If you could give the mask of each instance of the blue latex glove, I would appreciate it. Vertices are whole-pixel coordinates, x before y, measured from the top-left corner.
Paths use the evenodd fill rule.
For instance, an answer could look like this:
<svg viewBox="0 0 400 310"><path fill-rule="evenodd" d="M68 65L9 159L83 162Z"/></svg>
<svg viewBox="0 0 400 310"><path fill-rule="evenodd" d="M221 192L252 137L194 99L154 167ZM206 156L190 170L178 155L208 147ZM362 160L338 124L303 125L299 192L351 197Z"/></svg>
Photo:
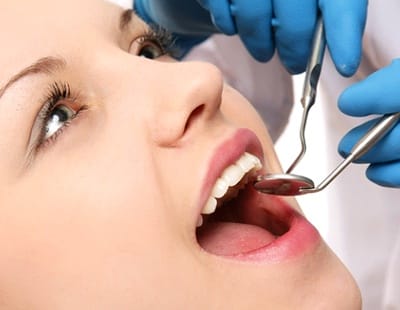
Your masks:
<svg viewBox="0 0 400 310"><path fill-rule="evenodd" d="M351 86L343 92L339 99L339 109L350 116L364 116L374 114L385 114L389 113L400 112L400 58L393 61L390 65L376 72L368 77L364 80ZM367 172L367 177L374 182L380 185L392 187L400 187L400 124L397 124L381 141L358 161L362 163L370 163ZM353 129L347 133L340 143L339 148L339 152L346 157L352 147L366 131L377 120L371 120Z"/></svg>
<svg viewBox="0 0 400 310"><path fill-rule="evenodd" d="M191 38L194 42L188 42L185 47L189 49L192 43L196 44L213 33L222 32L228 35L238 34L246 47L253 57L259 61L269 61L277 48L281 61L290 73L300 73L305 70L308 58L314 27L316 23L318 7L322 13L326 32L327 44L337 69L343 76L350 76L355 72L360 62L361 48L361 40L365 23L368 0L135 0L134 5L137 12L145 21L157 24L176 34L184 34L183 43Z"/></svg>

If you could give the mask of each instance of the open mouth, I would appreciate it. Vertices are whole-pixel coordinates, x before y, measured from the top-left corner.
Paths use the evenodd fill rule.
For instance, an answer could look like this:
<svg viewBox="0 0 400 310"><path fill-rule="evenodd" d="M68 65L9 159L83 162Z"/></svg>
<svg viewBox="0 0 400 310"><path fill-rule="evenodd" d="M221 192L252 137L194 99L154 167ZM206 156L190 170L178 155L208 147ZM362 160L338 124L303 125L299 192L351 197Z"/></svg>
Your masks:
<svg viewBox="0 0 400 310"><path fill-rule="evenodd" d="M261 169L261 165L256 157L246 152L236 163L226 168L214 186L209 200L203 210L196 232L198 242L205 251L220 256L234 256L245 255L270 245L280 236L284 235L290 228L290 214L281 210L275 198L261 194L254 189L252 184L257 170Z"/></svg>

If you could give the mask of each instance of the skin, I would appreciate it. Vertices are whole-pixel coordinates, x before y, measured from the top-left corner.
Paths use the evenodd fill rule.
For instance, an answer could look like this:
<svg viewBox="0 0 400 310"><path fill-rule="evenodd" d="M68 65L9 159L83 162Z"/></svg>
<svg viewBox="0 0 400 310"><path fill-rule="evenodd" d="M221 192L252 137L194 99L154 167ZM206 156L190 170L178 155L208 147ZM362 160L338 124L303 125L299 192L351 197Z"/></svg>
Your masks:
<svg viewBox="0 0 400 310"><path fill-rule="evenodd" d="M177 63L166 55L153 60L137 56L146 26L136 18L121 34L119 27L120 8L106 2L92 0L38 1L2 1L0 5L0 31L3 44L0 53L0 85L4 86L13 75L42 57L59 56L65 58L65 68L49 74L32 74L11 85L0 99L0 251L0 309L298 309L356 309L360 307L359 291L347 270L323 243L309 257L265 264L243 263L214 256L203 251L196 242L194 210L212 152L239 127L251 128L262 141L267 169L278 172L280 168L267 132L257 113L241 95L223 83L221 72L214 65L198 62ZM88 106L54 140L48 141L36 152L31 152L33 136L37 136L37 119L49 87L54 81L69 82L72 92L78 93L78 104ZM298 208L294 200L289 200L293 208Z"/></svg>

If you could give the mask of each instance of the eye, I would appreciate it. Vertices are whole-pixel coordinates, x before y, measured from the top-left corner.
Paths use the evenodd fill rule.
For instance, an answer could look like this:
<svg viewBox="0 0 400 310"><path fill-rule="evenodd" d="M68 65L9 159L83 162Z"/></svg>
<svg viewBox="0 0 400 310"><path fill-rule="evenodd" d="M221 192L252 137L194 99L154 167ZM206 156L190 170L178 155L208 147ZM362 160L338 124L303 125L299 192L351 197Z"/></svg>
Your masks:
<svg viewBox="0 0 400 310"><path fill-rule="evenodd" d="M68 126L72 124L82 111L87 110L88 107L84 104L85 100L80 93L75 92L71 93L70 87L68 83L62 83L56 82L49 86L49 92L43 99L42 107L33 125L31 133L30 145L31 152L37 152L46 146L46 147L55 142L59 136L63 133Z"/></svg>
<svg viewBox="0 0 400 310"><path fill-rule="evenodd" d="M155 59L160 57L164 55L165 54L164 50L159 44L154 42L149 41L147 42L142 43L138 50L137 55L141 57L144 57L150 59Z"/></svg>
<svg viewBox="0 0 400 310"><path fill-rule="evenodd" d="M143 57L150 59L156 59L162 56L167 54L173 56L174 50L174 42L170 33L163 29L159 28L160 29L150 29L145 33L141 36L134 39L131 44L129 51L131 53L138 56Z"/></svg>
<svg viewBox="0 0 400 310"><path fill-rule="evenodd" d="M48 140L71 121L78 113L72 109L64 104L61 104L53 108L53 110L49 112L47 119L45 123L45 134L43 138L44 140Z"/></svg>

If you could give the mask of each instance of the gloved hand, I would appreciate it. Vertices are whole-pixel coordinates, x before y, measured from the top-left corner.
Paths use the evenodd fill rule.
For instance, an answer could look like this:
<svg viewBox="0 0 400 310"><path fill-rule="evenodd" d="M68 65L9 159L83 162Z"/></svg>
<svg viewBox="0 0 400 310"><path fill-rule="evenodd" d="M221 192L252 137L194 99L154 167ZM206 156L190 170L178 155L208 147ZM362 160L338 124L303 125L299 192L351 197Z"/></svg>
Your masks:
<svg viewBox="0 0 400 310"><path fill-rule="evenodd" d="M400 58L393 61L390 65L376 72L368 77L364 80L351 86L343 92L339 99L339 109L350 116L364 116L374 114L383 114L400 112ZM397 124L384 138L358 161L362 163L370 163L366 173L368 178L379 185L391 187L400 187L400 124ZM339 147L339 152L346 157L352 147L360 138L377 120L371 120L351 130L341 141Z"/></svg>
<svg viewBox="0 0 400 310"><path fill-rule="evenodd" d="M337 69L343 76L350 76L355 72L359 64L361 55L361 41L365 23L368 0L202 0L134 0L135 11L146 21L157 24L176 34L184 35L184 40L193 39L186 45L187 49L214 33L222 32L228 35L238 34L246 47L253 57L259 61L267 61L271 59L276 48L282 62L290 73L294 74L303 72L306 67L315 24L317 19L318 7L322 13L326 32L327 44Z"/></svg>

